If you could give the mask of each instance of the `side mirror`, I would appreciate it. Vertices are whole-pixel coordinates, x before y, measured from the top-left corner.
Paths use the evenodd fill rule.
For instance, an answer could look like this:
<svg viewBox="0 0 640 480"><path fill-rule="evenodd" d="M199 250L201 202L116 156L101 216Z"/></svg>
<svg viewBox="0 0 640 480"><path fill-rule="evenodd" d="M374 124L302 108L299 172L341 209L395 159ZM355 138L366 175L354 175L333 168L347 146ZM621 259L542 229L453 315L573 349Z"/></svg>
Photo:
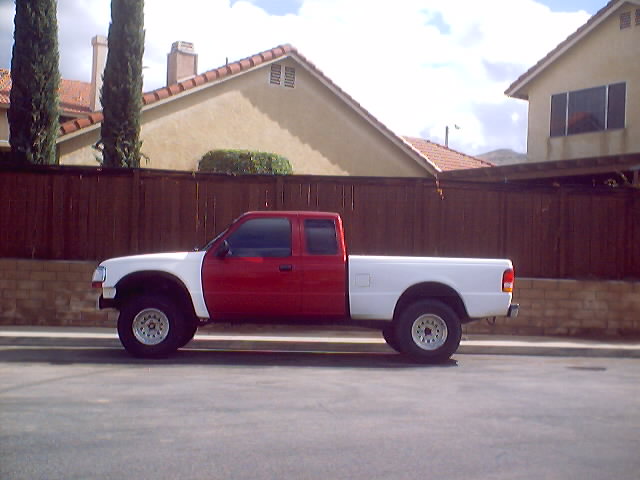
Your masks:
<svg viewBox="0 0 640 480"><path fill-rule="evenodd" d="M216 257L223 259L229 255L230 253L230 247L229 243L225 240L224 240L216 252Z"/></svg>

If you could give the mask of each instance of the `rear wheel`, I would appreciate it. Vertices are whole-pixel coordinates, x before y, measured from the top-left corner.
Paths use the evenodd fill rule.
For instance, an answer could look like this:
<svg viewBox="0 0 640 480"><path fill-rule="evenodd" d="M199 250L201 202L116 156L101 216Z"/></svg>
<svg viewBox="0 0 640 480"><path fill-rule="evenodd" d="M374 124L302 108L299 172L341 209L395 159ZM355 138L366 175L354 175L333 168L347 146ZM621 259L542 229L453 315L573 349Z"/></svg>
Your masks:
<svg viewBox="0 0 640 480"><path fill-rule="evenodd" d="M184 339L185 322L180 312L172 301L163 297L152 295L143 295L129 300L121 309L118 320L118 333L122 344L129 353L137 357L154 357L165 356L177 350Z"/></svg>
<svg viewBox="0 0 640 480"><path fill-rule="evenodd" d="M458 348L461 339L462 329L460 321L457 315L448 305L436 300L422 300L409 305L401 314L395 323L395 335L401 352L415 360L426 363L437 363L449 359Z"/></svg>

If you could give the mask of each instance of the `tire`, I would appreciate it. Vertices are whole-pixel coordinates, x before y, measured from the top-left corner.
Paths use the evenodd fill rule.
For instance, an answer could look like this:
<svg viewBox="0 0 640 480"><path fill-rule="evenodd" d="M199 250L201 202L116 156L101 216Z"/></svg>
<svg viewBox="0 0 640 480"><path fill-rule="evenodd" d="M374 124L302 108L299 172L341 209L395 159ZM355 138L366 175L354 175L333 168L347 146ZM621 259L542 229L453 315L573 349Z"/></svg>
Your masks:
<svg viewBox="0 0 640 480"><path fill-rule="evenodd" d="M185 323L181 313L170 299L153 295L143 295L129 300L120 311L117 328L120 340L125 349L133 356L147 358L166 356L176 351L185 337Z"/></svg>
<svg viewBox="0 0 640 480"><path fill-rule="evenodd" d="M382 330L382 335L388 346L397 352L401 352L400 348L398 345L395 334L395 330L393 325L389 325Z"/></svg>
<svg viewBox="0 0 640 480"><path fill-rule="evenodd" d="M436 300L421 300L410 305L400 314L395 323L395 335L400 351L416 361L423 363L438 363L448 360L458 348L460 343L462 332L461 322L456 314L448 305Z"/></svg>
<svg viewBox="0 0 640 480"><path fill-rule="evenodd" d="M181 348L188 344L194 337L198 327L198 322L194 320L187 323L184 328L183 337L179 343L177 348Z"/></svg>

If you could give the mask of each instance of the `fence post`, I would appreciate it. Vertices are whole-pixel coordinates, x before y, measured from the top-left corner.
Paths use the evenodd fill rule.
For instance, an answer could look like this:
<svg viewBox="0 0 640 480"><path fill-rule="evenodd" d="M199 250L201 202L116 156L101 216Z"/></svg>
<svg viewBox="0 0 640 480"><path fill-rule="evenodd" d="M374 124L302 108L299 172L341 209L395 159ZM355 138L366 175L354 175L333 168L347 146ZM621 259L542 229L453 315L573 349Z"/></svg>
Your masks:
<svg viewBox="0 0 640 480"><path fill-rule="evenodd" d="M276 175L275 178L276 182L275 183L275 210L283 210L284 200L284 178L280 175Z"/></svg>
<svg viewBox="0 0 640 480"><path fill-rule="evenodd" d="M131 185L130 192L131 198L129 204L131 205L129 222L130 226L130 248L132 252L140 253L139 244L140 208L140 170L134 167L132 176L130 176Z"/></svg>

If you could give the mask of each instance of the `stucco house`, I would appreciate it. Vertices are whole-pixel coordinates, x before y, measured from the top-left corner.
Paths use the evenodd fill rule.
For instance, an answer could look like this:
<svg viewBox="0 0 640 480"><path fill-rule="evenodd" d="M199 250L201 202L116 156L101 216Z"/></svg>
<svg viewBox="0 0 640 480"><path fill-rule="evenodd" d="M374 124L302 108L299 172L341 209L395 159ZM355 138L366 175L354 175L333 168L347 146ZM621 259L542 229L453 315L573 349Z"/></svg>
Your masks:
<svg viewBox="0 0 640 480"><path fill-rule="evenodd" d="M201 74L195 73L196 61L191 44L176 41L169 56L168 86L144 94L141 126L142 150L149 160L145 167L167 169L194 170L203 154L212 149L248 149L274 152L289 158L295 174L397 176L428 176L436 174L440 169L371 115L290 45L280 46ZM98 112L62 125L59 144L60 164L95 164L96 152L92 147L98 139L102 114Z"/></svg>
<svg viewBox="0 0 640 480"><path fill-rule="evenodd" d="M295 174L379 176L432 176L450 168L477 168L491 165L466 155L464 167L459 166L460 154L436 144L428 155L419 145L420 139L401 138L369 113L292 46L283 45L197 75L197 55L189 42L175 42L167 58L167 86L143 95L142 133L143 151L150 161L144 167L194 171L201 156L211 149L244 149L268 151L280 154L290 159ZM97 142L102 113L97 112L62 125L59 144L60 163L65 164L96 164L96 151L91 147ZM105 56L106 43L94 40L94 69L99 68ZM91 78L99 79L95 72Z"/></svg>
<svg viewBox="0 0 640 480"><path fill-rule="evenodd" d="M413 177L429 177L452 169L488 167L492 164L419 138L398 136L368 112L292 46L283 45L199 74L197 56L191 43L175 41L167 58L167 86L144 94L141 127L142 151L149 160L140 166L161 169L196 170L201 156L211 149L243 149L267 151L285 156L290 160L295 174ZM92 39L93 63L91 83L62 80L60 89L61 107L61 126L58 148L59 162L64 165L98 165L98 153L93 147L99 139L102 117L99 95L102 73L107 53L107 38L98 36ZM4 71L9 79L4 100L0 96L0 107L7 109L10 84L9 71ZM8 149L8 126L5 144Z"/></svg>
<svg viewBox="0 0 640 480"><path fill-rule="evenodd" d="M640 153L640 0L612 0L580 28L512 83L505 93L509 96L529 101L528 126L528 162L539 162L627 156Z"/></svg>

